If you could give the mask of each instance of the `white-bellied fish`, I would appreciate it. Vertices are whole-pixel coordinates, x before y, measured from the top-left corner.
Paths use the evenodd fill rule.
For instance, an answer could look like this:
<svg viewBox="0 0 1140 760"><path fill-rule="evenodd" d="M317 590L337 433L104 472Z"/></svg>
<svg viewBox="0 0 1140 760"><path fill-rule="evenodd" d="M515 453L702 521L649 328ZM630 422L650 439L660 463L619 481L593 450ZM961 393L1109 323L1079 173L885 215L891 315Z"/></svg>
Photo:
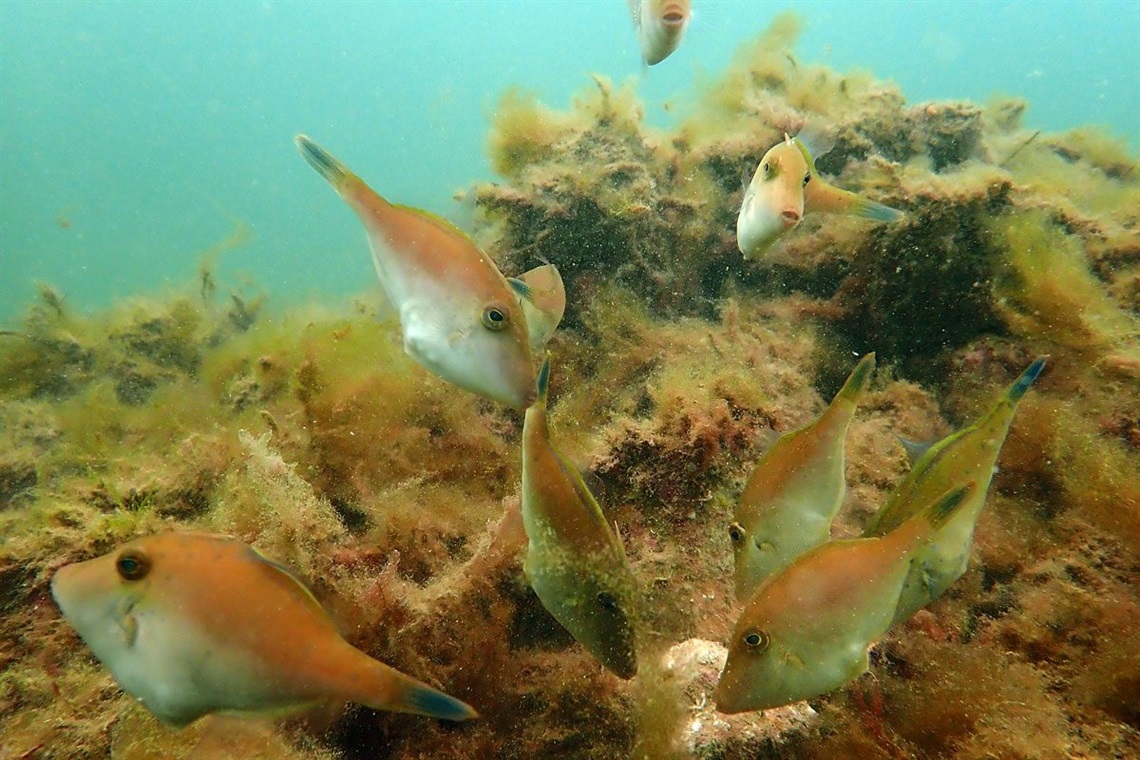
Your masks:
<svg viewBox="0 0 1140 760"><path fill-rule="evenodd" d="M525 313L531 347L537 352L543 349L560 323L565 312L566 300L565 286L559 271L554 264L546 263L521 275L517 278L522 284L514 286L522 295L521 302Z"/></svg>
<svg viewBox="0 0 1140 760"><path fill-rule="evenodd" d="M645 64L651 66L661 62L678 48L691 17L690 0L627 0L629 5Z"/></svg>
<svg viewBox="0 0 1140 760"><path fill-rule="evenodd" d="M884 537L832 541L812 549L775 574L749 598L731 636L727 661L713 696L719 712L733 713L777 707L830 692L864 673L868 667L868 648L888 630L913 554L959 509L977 485L971 483L944 495Z"/></svg>
<svg viewBox="0 0 1140 760"><path fill-rule="evenodd" d="M822 142L820 138L803 133L795 137L787 136L764 155L745 191L737 222L737 237L739 249L747 259L760 255L770 247L784 234L797 226L806 214L817 212L844 214L880 221L895 222L903 216L901 212L827 183L818 174L813 156L825 155L831 146L819 148L806 142Z"/></svg>
<svg viewBox="0 0 1140 760"><path fill-rule="evenodd" d="M782 435L758 462L738 502L729 531L735 557L735 586L737 598L743 601L771 574L807 550L828 540L831 524L842 503L845 490L845 439L859 400L869 383L875 364L875 353L869 353L861 359L827 409L810 424Z"/></svg>
<svg viewBox="0 0 1140 760"><path fill-rule="evenodd" d="M625 680L637 673L634 606L637 586L619 539L578 472L553 446L548 428L546 403L550 366L548 357L539 371L537 400L526 412L522 444L523 463L521 509L528 542L523 570L544 607L609 670Z"/></svg>
<svg viewBox="0 0 1140 760"><path fill-rule="evenodd" d="M207 714L282 714L327 702L352 701L378 709L421 714L452 720L464 720L478 716L470 706L374 659L345 642L312 594L288 571L236 539L203 533L164 533L132 541L106 555L60 568L51 580L52 594L67 620L124 689L138 699L163 722L180 728Z"/></svg>
<svg viewBox="0 0 1140 760"><path fill-rule="evenodd" d="M873 518L863 535L873 537L887 534L912 516L916 508L936 494L968 481L975 481L978 485L966 504L935 535L931 543L916 553L895 614L895 622L903 621L941 595L967 568L975 526L983 507L999 453L1007 435L1020 400L1044 368L1046 357L1039 357L1008 388L981 419L936 443L916 460L909 474Z"/></svg>
<svg viewBox="0 0 1140 760"><path fill-rule="evenodd" d="M383 289L398 312L406 352L429 371L458 386L516 408L526 408L534 398L534 367L525 317L519 295L490 258L466 235L452 224L424 211L389 203L310 138L299 134L295 142L306 161L340 194L364 224L370 244L373 261Z"/></svg>

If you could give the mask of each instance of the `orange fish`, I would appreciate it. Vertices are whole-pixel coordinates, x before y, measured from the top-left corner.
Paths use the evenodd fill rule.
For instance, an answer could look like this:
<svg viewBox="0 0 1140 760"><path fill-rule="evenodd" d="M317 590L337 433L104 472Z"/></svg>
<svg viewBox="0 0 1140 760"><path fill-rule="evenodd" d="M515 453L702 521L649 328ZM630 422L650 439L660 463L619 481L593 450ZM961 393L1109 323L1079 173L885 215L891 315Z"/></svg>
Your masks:
<svg viewBox="0 0 1140 760"><path fill-rule="evenodd" d="M164 722L180 728L207 714L283 714L325 702L353 701L378 709L420 714L452 720L464 720L478 716L470 706L374 659L347 643L306 587L281 566L261 556L248 545L228 537L199 533L166 533L135 540L106 555L60 568L51 580L52 593L64 616L124 689Z"/></svg>
<svg viewBox="0 0 1140 760"><path fill-rule="evenodd" d="M765 153L745 192L737 223L738 247L747 259L764 252L784 234L797 226L806 214L816 212L847 214L879 221L895 222L903 216L901 212L831 185L821 179L815 167L813 155L825 155L830 149L830 145L818 150L806 144L817 140L802 133L796 137L788 137Z"/></svg>
<svg viewBox="0 0 1140 760"><path fill-rule="evenodd" d="M933 445L914 462L911 471L865 529L864 536L883 536L911 517L916 507L936 494L967 481L975 481L978 485L968 503L935 535L934 540L915 555L895 613L895 622L903 621L941 595L967 568L975 526L982 510L998 457L1021 399L1045 367L1046 357L1039 357L1010 385L982 418Z"/></svg>
<svg viewBox="0 0 1140 760"><path fill-rule="evenodd" d="M522 444L523 462L521 511L528 541L523 570L544 607L607 668L623 679L632 678L638 670L633 613L636 585L621 543L578 471L554 448L547 423L546 402L550 366L548 357L539 372L537 401L526 412Z"/></svg>
<svg viewBox="0 0 1140 760"><path fill-rule="evenodd" d="M390 301L398 311L406 353L432 373L467 390L519 409L529 406L535 395L535 374L524 311L519 299L522 294L504 277L490 257L483 253L467 235L446 221L424 211L389 203L325 150L302 134L295 139L302 156L347 202L366 227L376 271Z"/></svg>
<svg viewBox="0 0 1140 760"><path fill-rule="evenodd" d="M690 0L627 0L633 19L645 64L651 66L661 62L678 48L691 17Z"/></svg>
<svg viewBox="0 0 1140 760"><path fill-rule="evenodd" d="M868 666L868 648L888 630L914 554L960 509L977 487L972 482L941 497L881 538L862 538L827 542L805 553L764 582L748 600L731 636L727 661L713 696L720 712L733 713L777 707L830 692L864 673Z"/></svg>
<svg viewBox="0 0 1140 760"><path fill-rule="evenodd" d="M804 552L828 540L831 524L842 503L845 490L845 438L859 400L867 386L875 365L875 353L868 353L858 364L826 410L810 424L782 435L758 462L739 500L730 529L735 559L735 582L737 599L745 600L763 580Z"/></svg>

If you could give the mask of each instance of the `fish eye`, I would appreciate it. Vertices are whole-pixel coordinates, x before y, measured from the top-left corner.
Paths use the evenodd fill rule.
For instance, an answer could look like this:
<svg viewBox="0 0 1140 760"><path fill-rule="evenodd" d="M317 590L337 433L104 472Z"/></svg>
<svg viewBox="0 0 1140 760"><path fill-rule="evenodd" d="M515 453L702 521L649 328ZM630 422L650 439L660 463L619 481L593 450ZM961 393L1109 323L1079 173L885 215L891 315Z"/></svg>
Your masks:
<svg viewBox="0 0 1140 760"><path fill-rule="evenodd" d="M617 602L613 594L606 591L599 591L596 596L597 601L606 609L612 611L617 609Z"/></svg>
<svg viewBox="0 0 1140 760"><path fill-rule="evenodd" d="M744 634L742 640L746 647L755 653L759 653L767 649L770 642L770 638L766 632L756 629L752 629Z"/></svg>
<svg viewBox="0 0 1140 760"><path fill-rule="evenodd" d="M133 581L141 580L148 574L151 566L149 558L140 552L134 551L127 551L120 555L116 562L116 570L124 580Z"/></svg>
<svg viewBox="0 0 1140 760"><path fill-rule="evenodd" d="M493 304L485 307L482 314L482 322L485 327L493 331L500 331L506 328L509 322L509 314L505 309Z"/></svg>
<svg viewBox="0 0 1140 760"><path fill-rule="evenodd" d="M762 170L766 175L770 172L770 166L768 162L763 162L761 166Z"/></svg>
<svg viewBox="0 0 1140 760"><path fill-rule="evenodd" d="M740 543L744 538L745 532L742 526L738 523L734 522L729 527L729 537L733 543Z"/></svg>
<svg viewBox="0 0 1140 760"><path fill-rule="evenodd" d="M805 175L803 182L804 186L808 185L811 179L811 174L809 173L809 174Z"/></svg>

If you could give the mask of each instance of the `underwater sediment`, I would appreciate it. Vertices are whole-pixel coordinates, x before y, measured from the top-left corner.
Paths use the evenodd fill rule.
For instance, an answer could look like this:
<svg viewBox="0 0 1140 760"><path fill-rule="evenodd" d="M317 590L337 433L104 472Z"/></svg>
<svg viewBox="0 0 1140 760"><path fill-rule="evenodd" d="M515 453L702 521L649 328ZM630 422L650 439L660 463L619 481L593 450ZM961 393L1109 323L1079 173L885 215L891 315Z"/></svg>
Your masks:
<svg viewBox="0 0 1140 760"><path fill-rule="evenodd" d="M565 321L551 341L550 421L562 453L581 469L611 522L617 522L644 604L639 676L626 683L605 670L549 616L523 578L519 506L521 414L454 390L404 357L395 325L377 323L367 307L297 307L239 293L220 299L208 271L186 291L138 298L99 314L74 314L50 287L0 339L0 757L56 758L231 757L1057 758L1134 756L1140 749L1140 165L1119 143L1091 129L1049 136L1022 129L1023 101L908 104L896 88L862 73L842 74L789 57L795 26L786 20L740 53L730 70L698 94L673 129L648 128L632 86L592 80L569 112L554 112L520 92L504 95L488 144L500 182L475 186L479 240L510 276L548 260L559 267L569 295ZM973 419L1038 355L1049 355L1047 369L1019 406L980 519L966 576L873 648L871 674L833 693L779 710L723 717L708 703L737 614L728 523L750 469L773 439L818 415L861 355L875 350L880 368L849 429L846 496L832 536L857 536L909 469L898 439L935 440ZM175 733L123 693L61 618L48 589L53 571L138 536L177 528L230 533L299 573L357 648L475 706L482 719L458 725L350 706L280 722L200 723ZM810 123L834 133L837 145L816 164L834 183L906 212L896 225L814 214L760 260L742 260L733 236L742 182L768 148Z"/></svg>

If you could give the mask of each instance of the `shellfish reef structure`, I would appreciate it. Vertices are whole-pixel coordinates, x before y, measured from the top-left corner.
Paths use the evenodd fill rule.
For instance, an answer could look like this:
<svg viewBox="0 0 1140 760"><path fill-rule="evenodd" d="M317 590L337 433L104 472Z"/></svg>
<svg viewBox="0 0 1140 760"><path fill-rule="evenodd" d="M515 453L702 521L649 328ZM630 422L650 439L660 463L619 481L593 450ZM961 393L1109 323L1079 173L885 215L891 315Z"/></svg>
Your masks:
<svg viewBox="0 0 1140 760"><path fill-rule="evenodd" d="M487 146L500 181L469 190L478 211L477 241L512 275L546 260L560 267L569 297L565 320L549 345L558 367L549 390L551 426L621 535L645 602L639 675L627 683L606 672L543 608L522 575L519 508L521 414L450 388L403 356L395 326L376 322L370 306L300 307L234 292L223 304L208 265L185 291L134 299L97 314L76 314L50 286L0 338L0 750L2 758L260 757L265 758L1094 758L1140 756L1140 166L1122 143L1089 128L1053 135L1023 129L1024 101L907 103L893 85L800 62L789 55L796 24L783 17L689 103L673 128L647 127L633 87L594 78L567 112L553 111L519 90L502 95ZM748 471L774 437L818 415L861 353L872 351L881 367L849 430L846 498L832 536L857 536L909 467L897 437L934 441L976 416L1037 355L1051 356L1045 373L1021 403L979 522L968 572L943 596L872 648L871 673L830 695L762 713L721 716L708 701L737 615L728 524ZM303 576L354 646L477 707L482 719L458 724L339 705L283 721L206 719L172 732L122 691L62 619L48 592L53 571L138 536L175 528L234 534ZM732 237L743 176L775 142L811 123L837 138L816 167L839 185L906 212L898 224L813 215L759 260L743 261Z"/></svg>

